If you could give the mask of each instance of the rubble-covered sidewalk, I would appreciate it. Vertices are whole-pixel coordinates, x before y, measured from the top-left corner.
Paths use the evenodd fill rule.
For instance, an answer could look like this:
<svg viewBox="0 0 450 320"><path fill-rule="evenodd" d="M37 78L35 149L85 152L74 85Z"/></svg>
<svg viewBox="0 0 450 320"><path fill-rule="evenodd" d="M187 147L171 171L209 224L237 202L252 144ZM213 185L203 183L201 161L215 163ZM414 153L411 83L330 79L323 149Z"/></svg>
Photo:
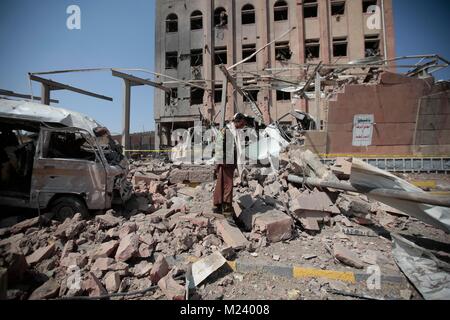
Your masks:
<svg viewBox="0 0 450 320"><path fill-rule="evenodd" d="M3 220L0 232L0 294L9 299L168 299L172 300L203 299L421 299L421 295L408 281L393 256L392 234L399 234L412 241L419 241L433 257L442 261L443 272L448 274L445 265L450 259L450 239L445 232L422 222L397 209L369 199L364 195L327 188L314 188L289 182L288 176L293 174L338 182L350 178L352 163L342 158L331 169L311 165L304 150L293 148L280 155L281 168L278 174L264 175L264 168L251 168L246 181L236 179L234 208L237 224L232 225L220 215L212 214L212 194L214 186L214 168L206 166L175 166L163 161L136 161L131 165L130 178L134 186L134 197L123 206L99 214L86 221L79 214L63 222L53 221L50 213L24 220L14 217Z"/></svg>

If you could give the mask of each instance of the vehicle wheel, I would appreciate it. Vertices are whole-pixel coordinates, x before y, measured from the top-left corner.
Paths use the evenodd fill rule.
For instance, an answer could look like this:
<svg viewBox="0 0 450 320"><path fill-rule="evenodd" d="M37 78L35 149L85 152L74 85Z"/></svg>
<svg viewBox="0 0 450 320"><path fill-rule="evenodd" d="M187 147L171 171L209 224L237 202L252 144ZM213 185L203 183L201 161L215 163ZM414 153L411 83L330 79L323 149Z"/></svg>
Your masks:
<svg viewBox="0 0 450 320"><path fill-rule="evenodd" d="M71 197L67 196L68 197L62 197L55 200L50 207L50 211L55 214L54 218L60 221L63 221L68 218L72 218L75 214L80 213L83 218L88 218L89 214L87 207L83 201L75 197Z"/></svg>

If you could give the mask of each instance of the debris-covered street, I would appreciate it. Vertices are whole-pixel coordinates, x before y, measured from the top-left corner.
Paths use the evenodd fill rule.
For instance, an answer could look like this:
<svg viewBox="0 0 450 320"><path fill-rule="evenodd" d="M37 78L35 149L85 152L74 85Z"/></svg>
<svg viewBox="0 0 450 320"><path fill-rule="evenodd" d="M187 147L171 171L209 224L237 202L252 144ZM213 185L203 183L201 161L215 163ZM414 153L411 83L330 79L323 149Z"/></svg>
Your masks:
<svg viewBox="0 0 450 320"><path fill-rule="evenodd" d="M175 166L160 160L132 162L129 178L133 183L134 195L125 206L102 212L86 220L79 215L61 222L53 220L50 212L31 218L18 214L1 220L1 263L8 275L7 298L26 299L53 299L108 296L112 299L185 299L187 293L189 299L259 300L272 299L423 299L396 264L393 254L391 232L418 241L425 235L429 238L422 244L431 246L433 254L445 261L449 261L450 241L445 233L399 211L361 195L292 184L287 181L288 174L299 173L298 162L290 160L289 156L299 150L285 153L286 159L279 176L263 176L258 168L250 169L247 186L236 185L235 195L237 226L232 225L220 215L212 213L213 169L209 166ZM192 276L192 264L219 252L222 260L214 265L197 286L186 283ZM450 185L445 175L439 185L442 191L449 191ZM380 288L371 279L378 271L381 277ZM80 286L69 288L77 276L81 277Z"/></svg>

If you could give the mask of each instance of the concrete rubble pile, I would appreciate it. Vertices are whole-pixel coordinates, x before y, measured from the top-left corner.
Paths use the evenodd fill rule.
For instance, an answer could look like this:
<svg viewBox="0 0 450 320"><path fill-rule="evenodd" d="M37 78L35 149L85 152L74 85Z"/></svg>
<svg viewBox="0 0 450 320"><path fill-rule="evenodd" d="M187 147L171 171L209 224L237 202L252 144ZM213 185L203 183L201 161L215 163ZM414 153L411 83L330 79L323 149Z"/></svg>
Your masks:
<svg viewBox="0 0 450 320"><path fill-rule="evenodd" d="M189 296L189 277L202 280L196 291L197 298L210 299L235 298L249 294L248 289L242 288L244 276L238 272L229 276L229 265L223 262L261 260L265 263L292 265L305 264L322 270L336 269L357 271L378 263L389 271L396 270L400 274L390 251L390 241L384 238L382 230L405 231L412 227L413 232L425 226L401 211L354 193L312 188L291 183L287 179L290 174L338 181L349 177L351 168L346 159L339 160L331 169L320 166L308 158L311 154L293 146L280 156L280 169L278 174L265 175L264 167L251 167L245 181L235 180L234 206L236 225L230 223L220 215L212 213L212 195L214 187L214 172L211 166L175 166L161 160L135 161L131 164L129 177L134 187L134 196L122 207L99 213L90 220L83 220L79 214L63 222L53 221L49 213L17 223L6 221L10 225L0 229L0 277L4 295L9 299L49 299L79 297L99 298L114 294L150 290L144 295L144 299L159 299L182 300ZM326 289L349 289L347 284L312 278L301 279L308 289L304 292L288 286L280 298L331 298L331 293ZM211 271L199 276L191 264L202 259L210 259ZM271 281L262 291L275 293L276 282ZM117 299L143 298L138 294L129 296L116 295ZM396 294L414 289L407 285L402 285Z"/></svg>

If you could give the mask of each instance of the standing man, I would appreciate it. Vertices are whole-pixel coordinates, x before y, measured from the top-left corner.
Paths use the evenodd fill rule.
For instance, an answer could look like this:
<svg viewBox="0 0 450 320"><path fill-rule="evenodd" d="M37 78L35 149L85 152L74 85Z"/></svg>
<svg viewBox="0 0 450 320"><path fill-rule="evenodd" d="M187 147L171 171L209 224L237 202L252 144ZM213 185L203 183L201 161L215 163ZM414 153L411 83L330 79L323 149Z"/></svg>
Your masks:
<svg viewBox="0 0 450 320"><path fill-rule="evenodd" d="M233 201L233 183L234 173L237 167L237 151L235 139L229 127L225 126L220 132L216 141L215 157L216 161L216 170L217 180L213 200L215 213L223 213L225 217L233 219L233 209L232 205ZM237 130L242 129L246 126L246 118L244 114L239 113L234 116L232 124Z"/></svg>

